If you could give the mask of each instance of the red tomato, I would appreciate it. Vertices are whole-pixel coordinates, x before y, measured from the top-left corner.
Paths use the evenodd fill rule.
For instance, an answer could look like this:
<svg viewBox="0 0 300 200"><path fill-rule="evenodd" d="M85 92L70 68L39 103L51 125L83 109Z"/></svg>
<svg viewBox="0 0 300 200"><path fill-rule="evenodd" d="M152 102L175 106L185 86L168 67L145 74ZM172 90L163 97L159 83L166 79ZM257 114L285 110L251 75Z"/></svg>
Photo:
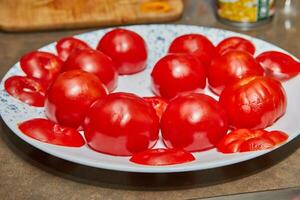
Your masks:
<svg viewBox="0 0 300 200"><path fill-rule="evenodd" d="M22 69L28 77L33 77L41 80L48 84L55 80L55 79L61 71L61 70L63 63L58 57L53 54L46 52L35 51L27 54L23 56L20 60L20 65Z"/></svg>
<svg viewBox="0 0 300 200"><path fill-rule="evenodd" d="M169 54L159 60L155 65L151 74L152 82L152 89L154 93L167 99L170 99L182 93L198 91L204 88L206 84L206 77L205 70L201 62L198 61L194 56L186 54Z"/></svg>
<svg viewBox="0 0 300 200"><path fill-rule="evenodd" d="M43 142L52 144L56 145L72 147L79 147L84 146L85 142L83 138L77 130L72 128L62 126L46 119L38 118L34 119L32 119L21 123L20 125L19 123L19 129L26 135L32 138Z"/></svg>
<svg viewBox="0 0 300 200"><path fill-rule="evenodd" d="M161 117L165 110L168 104L168 102L162 98L160 97L155 96L151 97L143 97L143 98L146 102L150 103L150 104L154 109L156 112L156 113L160 120L161 118Z"/></svg>
<svg viewBox="0 0 300 200"><path fill-rule="evenodd" d="M212 60L211 66L208 71L208 82L211 90L218 95L220 95L226 85L241 78L253 75L264 75L264 70L258 63L249 53L241 51L234 51L232 50L225 54Z"/></svg>
<svg viewBox="0 0 300 200"><path fill-rule="evenodd" d="M46 115L49 119L62 125L77 128L81 125L86 114L91 104L96 100L102 97L106 96L107 92L105 87L101 81L95 75L79 70L71 70L73 71L68 71L61 74L58 77L49 89L45 103L45 107Z"/></svg>
<svg viewBox="0 0 300 200"><path fill-rule="evenodd" d="M61 60L66 61L68 58L72 53L78 51L76 50L90 49L89 45L83 41L72 37L66 37L59 40L56 45L56 48L58 55L59 56Z"/></svg>
<svg viewBox="0 0 300 200"><path fill-rule="evenodd" d="M193 152L196 151L202 151L213 148L226 133L228 129L227 119L225 111L219 104L218 102L211 97L204 94L191 93L193 94L182 95L177 97L170 101L165 112L164 113L161 120L161 129L164 143L169 148L178 148Z"/></svg>
<svg viewBox="0 0 300 200"><path fill-rule="evenodd" d="M153 108L141 98L133 94L125 93L112 93L105 98L97 100L90 108L84 121L84 135L89 146L96 151L108 154L122 156L127 156L137 152L144 151L154 146L158 138L159 126L159 121Z"/></svg>
<svg viewBox="0 0 300 200"><path fill-rule="evenodd" d="M262 53L256 57L256 59L265 70L267 76L269 76L279 80L286 80L291 78L295 76L300 73L300 63L295 60L290 56L284 53L275 51L268 51Z"/></svg>
<svg viewBox="0 0 300 200"><path fill-rule="evenodd" d="M130 161L138 164L156 166L170 165L179 164L190 162L195 160L195 157L190 153L184 150L176 149L164 149L160 148L158 149L152 149L137 153L133 155L130 159Z"/></svg>
<svg viewBox="0 0 300 200"><path fill-rule="evenodd" d="M229 118L229 122L232 127L238 128L261 129L271 125L280 117L285 113L287 104L285 92L280 82L274 79L268 77L254 76L250 76L237 81L232 84L227 86L222 93L219 100L221 104L226 110Z"/></svg>
<svg viewBox="0 0 300 200"><path fill-rule="evenodd" d="M6 80L4 86L6 91L12 96L27 104L38 107L43 107L45 98L46 87L44 83L37 79L28 77L18 76L12 76Z"/></svg>
<svg viewBox="0 0 300 200"><path fill-rule="evenodd" d="M253 55L255 51L255 47L252 42L246 39L239 37L228 37L220 42L216 47L216 50L218 54L222 55L232 50L238 50L247 52Z"/></svg>
<svg viewBox="0 0 300 200"><path fill-rule="evenodd" d="M215 48L214 46L208 38L202 35L198 34L185 34L174 39L169 48L169 53L187 53L195 55L204 65L207 69L209 66L212 58L214 57L215 53Z"/></svg>
<svg viewBox="0 0 300 200"><path fill-rule="evenodd" d="M94 74L105 84L110 92L114 90L116 88L118 75L113 62L110 58L101 52L96 50L90 49L83 49L85 50L80 50L72 53L69 57L64 64L63 69L63 71L73 70L78 69Z"/></svg>
<svg viewBox="0 0 300 200"><path fill-rule="evenodd" d="M129 30L117 28L105 34L98 44L97 49L101 51L107 55L112 58L119 73L120 74L131 74L136 73L145 69L146 65L147 55L147 49L146 44L144 40L141 36L134 32Z"/></svg>
<svg viewBox="0 0 300 200"><path fill-rule="evenodd" d="M217 147L218 151L222 152L223 153L231 153L240 152L253 151L267 149L272 148L281 143L287 140L288 136L288 135L280 131L273 131L269 132L264 130L259 130L241 129L237 129L233 131L232 131L223 138L222 139L219 143Z"/></svg>

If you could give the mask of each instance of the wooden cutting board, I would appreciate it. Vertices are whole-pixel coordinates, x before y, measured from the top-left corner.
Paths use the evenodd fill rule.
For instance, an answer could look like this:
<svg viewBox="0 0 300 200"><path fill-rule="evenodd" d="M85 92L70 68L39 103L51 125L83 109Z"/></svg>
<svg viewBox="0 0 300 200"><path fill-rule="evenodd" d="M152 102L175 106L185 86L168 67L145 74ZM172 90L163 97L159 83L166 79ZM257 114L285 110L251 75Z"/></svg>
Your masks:
<svg viewBox="0 0 300 200"><path fill-rule="evenodd" d="M179 18L183 11L183 5L182 0L0 0L0 29L8 31L27 31L38 30L61 29L104 26L115 25L141 23L149 23L169 21Z"/></svg>

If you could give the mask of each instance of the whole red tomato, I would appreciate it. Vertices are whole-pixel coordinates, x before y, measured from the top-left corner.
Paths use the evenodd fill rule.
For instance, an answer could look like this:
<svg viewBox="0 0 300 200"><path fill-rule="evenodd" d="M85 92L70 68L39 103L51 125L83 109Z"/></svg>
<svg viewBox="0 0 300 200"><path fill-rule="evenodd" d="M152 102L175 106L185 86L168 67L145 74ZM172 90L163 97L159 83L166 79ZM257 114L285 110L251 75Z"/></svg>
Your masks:
<svg viewBox="0 0 300 200"><path fill-rule="evenodd" d="M255 47L253 43L250 41L246 39L239 37L228 37L220 42L216 47L216 50L218 54L222 55L232 50L238 50L247 52L253 55L255 51Z"/></svg>
<svg viewBox="0 0 300 200"><path fill-rule="evenodd" d="M169 54L159 60L155 65L151 74L152 82L152 89L154 93L167 99L170 99L180 94L188 92L192 92L197 91L204 88L206 84L206 75L204 67L202 63L198 59L191 55L187 54Z"/></svg>
<svg viewBox="0 0 300 200"><path fill-rule="evenodd" d="M105 98L97 100L90 108L84 121L84 133L87 143L93 150L108 154L123 156L131 155L134 153L144 151L154 146L158 138L159 126L159 120L153 108L141 98L133 94L125 93L112 93Z"/></svg>
<svg viewBox="0 0 300 200"><path fill-rule="evenodd" d="M58 55L59 56L61 60L66 61L67 59L72 53L78 51L76 50L90 49L89 45L87 44L83 41L73 37L66 37L59 40L56 45L56 48Z"/></svg>
<svg viewBox="0 0 300 200"><path fill-rule="evenodd" d="M232 82L247 76L256 75L264 75L264 70L254 58L249 53L241 51L232 50L219 57L214 58L208 71L208 81L210 88L215 93L219 95L223 90L226 85Z"/></svg>
<svg viewBox="0 0 300 200"><path fill-rule="evenodd" d="M173 40L169 48L169 53L186 53L194 55L203 63L206 68L208 68L210 64L212 58L214 57L215 53L215 48L214 46L208 38L203 35L199 34L188 34L177 37Z"/></svg>
<svg viewBox="0 0 300 200"><path fill-rule="evenodd" d="M61 73L49 89L45 103L45 109L46 115L49 119L62 125L77 128L82 125L83 120L91 104L96 100L105 96L106 96L107 92L104 84L100 81L98 77L92 74L79 70L66 71L68 72Z"/></svg>
<svg viewBox="0 0 300 200"><path fill-rule="evenodd" d="M261 129L257 130L241 129L236 129L227 134L219 143L217 147L218 151L222 152L223 153L228 153L243 152L260 150L272 148L282 143L288 139L288 135L280 131L266 131Z"/></svg>
<svg viewBox="0 0 300 200"><path fill-rule="evenodd" d="M90 49L86 49L82 50L79 50L71 54L64 64L63 69L63 71L78 69L94 74L105 84L110 92L114 90L116 88L118 75L113 62L110 58L101 52L96 50Z"/></svg>
<svg viewBox="0 0 300 200"><path fill-rule="evenodd" d="M55 79L61 71L62 65L63 67L63 62L56 56L53 54L47 52L35 51L27 54L23 56L20 60L20 65L22 69L28 77L31 77L39 79L44 82L50 84L51 82L55 80Z"/></svg>
<svg viewBox="0 0 300 200"><path fill-rule="evenodd" d="M12 76L5 81L4 86L6 91L12 96L27 104L32 105L30 106L43 107L44 105L45 97L46 89L47 91L47 86L42 82L38 79L28 77L18 76Z"/></svg>
<svg viewBox="0 0 300 200"><path fill-rule="evenodd" d="M119 74L131 74L136 73L145 69L146 65L147 55L147 49L146 44L144 40L141 36L134 32L129 30L117 28L105 34L98 44L97 49L101 51L110 57L111 57L114 62Z"/></svg>
<svg viewBox="0 0 300 200"><path fill-rule="evenodd" d="M300 63L294 59L290 56L284 53L275 51L266 51L257 56L256 59L265 70L267 76L273 77L274 78L278 80L287 80L295 76L300 73Z"/></svg>
<svg viewBox="0 0 300 200"><path fill-rule="evenodd" d="M190 93L192 94L182 95L177 97L170 101L161 119L161 129L164 143L169 148L181 148L188 151L202 151L213 148L226 133L228 129L227 118L225 110L220 106L218 102L211 97L204 94Z"/></svg>
<svg viewBox="0 0 300 200"><path fill-rule="evenodd" d="M273 124L276 120L284 114L286 110L286 104L287 104L285 92L280 82L274 79L268 77L256 76L250 76L237 81L227 86L222 93L219 100L221 105L226 109L229 118L229 122L232 127L237 128L262 129Z"/></svg>

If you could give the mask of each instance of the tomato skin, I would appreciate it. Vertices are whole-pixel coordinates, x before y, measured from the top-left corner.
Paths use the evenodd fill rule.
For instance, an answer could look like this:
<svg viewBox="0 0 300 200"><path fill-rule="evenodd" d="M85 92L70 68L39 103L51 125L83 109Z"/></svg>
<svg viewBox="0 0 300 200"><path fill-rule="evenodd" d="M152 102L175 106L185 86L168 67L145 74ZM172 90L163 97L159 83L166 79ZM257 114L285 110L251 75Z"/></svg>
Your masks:
<svg viewBox="0 0 300 200"><path fill-rule="evenodd" d="M224 153L229 153L244 152L260 150L268 149L273 148L277 145L278 145L287 140L288 136L288 135L280 131L269 131L271 132L261 129L257 130L243 129L237 129L232 131L222 138L219 143L217 147L217 151Z"/></svg>
<svg viewBox="0 0 300 200"><path fill-rule="evenodd" d="M117 71L121 74L131 74L139 72L145 69L146 67L147 53L147 49L146 44L143 38L138 34L132 31L124 29L118 28L105 34L99 42L97 48L99 50L110 57L114 61Z"/></svg>
<svg viewBox="0 0 300 200"><path fill-rule="evenodd" d="M216 46L216 50L219 55L223 55L228 52L232 50L236 50L243 51L250 53L252 55L254 55L255 51L255 47L253 43L250 41L246 39L240 37L236 37L236 36L234 37L229 37L223 40Z"/></svg>
<svg viewBox="0 0 300 200"><path fill-rule="evenodd" d="M164 149L161 148L157 149L151 149L141 152L134 154L130 159L131 162L138 164L154 166L160 166L169 165L180 164L190 162L195 160L195 157L190 153L184 150L178 149Z"/></svg>
<svg viewBox="0 0 300 200"><path fill-rule="evenodd" d="M63 67L63 62L56 56L53 54L47 52L37 51L33 51L23 56L20 60L20 65L22 69L28 77L31 77L39 79L49 84L53 81L55 80L55 79L61 71L62 65Z"/></svg>
<svg viewBox="0 0 300 200"><path fill-rule="evenodd" d="M193 152L196 151L201 151L213 148L226 133L228 129L227 118L225 111L219 104L218 102L211 97L204 94L190 93L192 94L181 95L171 100L162 116L161 123L161 129L164 143L169 148L178 148Z"/></svg>
<svg viewBox="0 0 300 200"><path fill-rule="evenodd" d="M43 107L44 105L46 89L47 89L46 85L38 79L28 77L18 76L12 76L6 80L4 85L5 89L10 95L27 104L33 106L39 107Z"/></svg>
<svg viewBox="0 0 300 200"><path fill-rule="evenodd" d="M199 34L187 34L178 37L173 40L169 48L168 52L171 53L186 53L191 54L197 57L204 65L206 69L209 67L211 60L214 56L216 52L214 45L211 42L208 38L203 35Z"/></svg>
<svg viewBox="0 0 300 200"><path fill-rule="evenodd" d="M284 114L286 110L287 102L285 92L280 82L274 79L268 77L256 76L250 76L237 81L227 86L223 91L220 97L219 101L222 106L226 109L228 115L229 121L230 126L234 128L262 129L273 124L274 122Z"/></svg>
<svg viewBox="0 0 300 200"><path fill-rule="evenodd" d="M155 65L151 74L152 85L152 89L155 94L162 97L166 99L170 99L180 94L189 92L193 92L198 91L205 88L206 82L206 75L205 70L203 64L191 55L185 54L168 54L159 60Z"/></svg>
<svg viewBox="0 0 300 200"><path fill-rule="evenodd" d="M88 44L81 40L73 37L66 37L64 38L63 38L58 41L57 40L56 49L59 57L62 61L66 61L71 54L79 50L89 49L91 48Z"/></svg>
<svg viewBox="0 0 300 200"><path fill-rule="evenodd" d="M84 121L84 133L87 143L93 150L104 153L113 155L124 156L132 155L134 153L144 151L153 147L158 139L159 127L159 120L153 108L141 98L133 94L119 92L121 93L114 93L110 94L105 98L97 100L90 108Z"/></svg>
<svg viewBox="0 0 300 200"><path fill-rule="evenodd" d="M211 65L208 71L208 81L210 88L215 94L220 95L226 85L232 82L247 76L256 75L261 76L265 73L263 69L258 63L249 53L241 51L232 50L225 54L216 58L212 61Z"/></svg>
<svg viewBox="0 0 300 200"><path fill-rule="evenodd" d="M156 112L157 116L158 116L160 120L162 115L163 114L168 104L168 102L162 98L157 96L152 96L154 97L143 97L143 99L147 102L153 107Z"/></svg>
<svg viewBox="0 0 300 200"><path fill-rule="evenodd" d="M49 89L45 103L45 112L47 117L51 120L62 125L77 128L81 125L86 114L90 106L94 101L98 99L106 96L107 91L104 85L95 75L79 70L66 71L68 72L61 73Z"/></svg>
<svg viewBox="0 0 300 200"><path fill-rule="evenodd" d="M295 60L290 56L284 53L275 51L267 51L260 54L256 57L256 59L265 70L267 76L269 76L281 81L283 80L287 80L295 76L300 73L300 63Z"/></svg>
<svg viewBox="0 0 300 200"><path fill-rule="evenodd" d="M64 64L63 69L63 71L66 71L78 69L94 74L105 84L110 92L114 90L117 86L117 83L118 75L113 62L110 58L101 52L96 50L90 49L86 49L82 50L79 50L71 54Z"/></svg>
<svg viewBox="0 0 300 200"><path fill-rule="evenodd" d="M83 138L77 130L72 128L62 126L51 121L46 119L39 118L35 118L21 123L19 124L19 128L21 132L28 136L32 138L40 141L43 142L56 145L72 147L79 147L84 146L85 142Z"/></svg>

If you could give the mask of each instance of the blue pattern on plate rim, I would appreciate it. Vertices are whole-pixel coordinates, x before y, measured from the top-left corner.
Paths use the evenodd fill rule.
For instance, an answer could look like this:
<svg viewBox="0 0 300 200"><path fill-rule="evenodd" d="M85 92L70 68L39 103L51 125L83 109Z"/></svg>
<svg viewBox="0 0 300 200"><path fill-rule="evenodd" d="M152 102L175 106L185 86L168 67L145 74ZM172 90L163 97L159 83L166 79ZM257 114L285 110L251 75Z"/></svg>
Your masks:
<svg viewBox="0 0 300 200"><path fill-rule="evenodd" d="M17 62L7 73L1 81L0 90L0 112L2 117L5 122L13 131L17 135L27 142L38 148L55 156L71 161L91 166L123 171L146 172L170 172L187 171L211 168L239 162L270 152L266 151L236 155L227 155L221 154L213 150L208 151L204 153L195 153L197 160L202 160L204 155L209 158L212 154L212 163L207 163L204 167L197 164L190 163L190 164L162 167L157 168L134 165L128 162L128 158L111 156L97 153L91 150L85 146L81 148L69 148L46 144L24 136L17 128L18 123L33 118L40 117L45 118L44 108L33 107L21 102L7 94L4 88L4 81L9 77L15 75L24 75ZM140 34L145 40L148 46L148 58L146 70L135 75L129 76L124 76L120 77L119 84L116 91L122 91L133 92L139 95L146 96L152 95L150 88L150 74L152 67L159 58L166 54L170 43L174 38L180 35L190 33L199 33L208 37L215 45L223 39L230 36L240 36L250 40L256 45L256 54L269 50L286 51L262 40L245 35L229 31L214 28L185 25L154 25L146 25L124 26L123 28L132 30ZM87 33L75 36L77 38L84 40L91 46L95 48L100 38L107 32L115 28L102 29ZM50 52L56 54L55 42L43 47L39 50ZM132 83L137 83L135 87L128 91L128 85L132 85ZM294 134L293 138L298 136Z"/></svg>

